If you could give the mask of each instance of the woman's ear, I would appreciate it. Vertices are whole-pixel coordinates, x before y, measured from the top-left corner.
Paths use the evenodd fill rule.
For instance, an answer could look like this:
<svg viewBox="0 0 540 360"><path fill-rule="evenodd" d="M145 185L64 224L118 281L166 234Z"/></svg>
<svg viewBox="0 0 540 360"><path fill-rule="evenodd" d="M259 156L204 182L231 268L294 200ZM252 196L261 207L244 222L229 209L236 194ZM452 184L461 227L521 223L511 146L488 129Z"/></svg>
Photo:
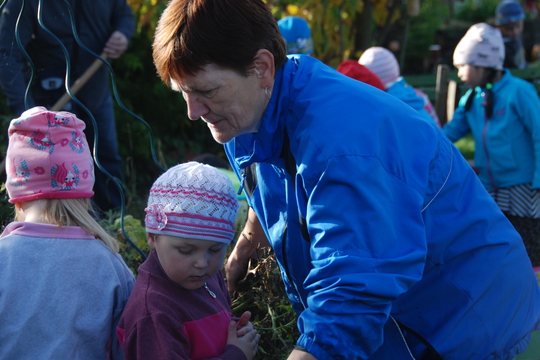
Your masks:
<svg viewBox="0 0 540 360"><path fill-rule="evenodd" d="M275 73L274 57L272 53L266 49L262 49L257 52L255 57L254 64L254 69L257 76L261 81L261 88L270 88L273 86Z"/></svg>

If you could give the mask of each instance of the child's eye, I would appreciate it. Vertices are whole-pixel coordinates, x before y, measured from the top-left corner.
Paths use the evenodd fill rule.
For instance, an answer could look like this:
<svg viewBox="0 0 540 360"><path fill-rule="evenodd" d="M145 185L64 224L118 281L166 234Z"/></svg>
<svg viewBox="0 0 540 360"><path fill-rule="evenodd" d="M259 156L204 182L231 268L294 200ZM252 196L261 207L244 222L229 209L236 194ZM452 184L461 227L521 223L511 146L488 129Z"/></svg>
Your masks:
<svg viewBox="0 0 540 360"><path fill-rule="evenodd" d="M209 251L213 253L217 253L221 251L223 247L221 246L217 248L210 248Z"/></svg>
<svg viewBox="0 0 540 360"><path fill-rule="evenodd" d="M192 253L192 250L182 249L178 249L179 252L184 255L188 255Z"/></svg>

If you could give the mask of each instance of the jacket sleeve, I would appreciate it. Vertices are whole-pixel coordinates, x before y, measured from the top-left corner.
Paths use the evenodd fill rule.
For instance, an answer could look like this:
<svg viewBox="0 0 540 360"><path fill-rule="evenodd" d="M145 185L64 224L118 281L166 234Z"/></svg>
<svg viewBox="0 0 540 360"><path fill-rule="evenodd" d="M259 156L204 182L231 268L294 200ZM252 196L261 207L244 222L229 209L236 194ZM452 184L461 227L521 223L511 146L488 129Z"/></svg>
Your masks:
<svg viewBox="0 0 540 360"><path fill-rule="evenodd" d="M470 89L465 95L461 97L458 108L455 111L453 117L449 122L445 124L442 130L450 140L450 141L454 142L469 134L471 130L467 121L465 110L465 104L467 100L468 96L472 96L476 95Z"/></svg>
<svg viewBox="0 0 540 360"><path fill-rule="evenodd" d="M307 309L300 314L298 323L301 334L297 344L305 348L318 359L343 359L368 358L382 343L384 325L388 319L391 308L391 302L421 279L426 258L427 246L424 224L421 212L423 201L422 195L404 181L425 176L419 172L396 175L394 169L385 169L377 157L344 156L337 158L331 158L312 189L307 189L307 221L311 242L311 255L313 267L304 283L305 288L309 291ZM414 168L414 159L409 159L405 166Z"/></svg>
<svg viewBox="0 0 540 360"><path fill-rule="evenodd" d="M530 84L526 84L516 92L514 105L519 117L529 134L531 135L534 148L535 158L535 167L532 185L533 189L540 189L540 101L535 88Z"/></svg>
<svg viewBox="0 0 540 360"><path fill-rule="evenodd" d="M132 38L135 28L135 21L133 13L131 8L128 3L124 0L115 0L114 4L115 8L113 12L114 16L112 20L112 25L113 31L119 31L123 33L128 39Z"/></svg>
<svg viewBox="0 0 540 360"><path fill-rule="evenodd" d="M119 280L119 283L115 291L115 305L113 315L113 323L111 329L112 330L111 337L111 359L123 359L122 351L117 334L117 330L121 317L134 286L135 280L133 274L119 254L115 254L116 258L120 261L116 268L116 276Z"/></svg>
<svg viewBox="0 0 540 360"><path fill-rule="evenodd" d="M26 61L25 57L20 49L15 36L15 28L22 4L22 0L11 0L6 3L0 19L0 86L7 99L7 103L11 111L18 116L26 109L24 100L27 85L23 73L23 66ZM19 24L18 33L22 47L25 48L31 38L33 31L34 21L32 20L35 15L31 6L27 3ZM35 106L33 99L29 95L28 100L28 109Z"/></svg>
<svg viewBox="0 0 540 360"><path fill-rule="evenodd" d="M182 331L183 326L164 314L154 314L138 320L132 329L126 329L124 341L121 346L126 359L189 359L189 341Z"/></svg>

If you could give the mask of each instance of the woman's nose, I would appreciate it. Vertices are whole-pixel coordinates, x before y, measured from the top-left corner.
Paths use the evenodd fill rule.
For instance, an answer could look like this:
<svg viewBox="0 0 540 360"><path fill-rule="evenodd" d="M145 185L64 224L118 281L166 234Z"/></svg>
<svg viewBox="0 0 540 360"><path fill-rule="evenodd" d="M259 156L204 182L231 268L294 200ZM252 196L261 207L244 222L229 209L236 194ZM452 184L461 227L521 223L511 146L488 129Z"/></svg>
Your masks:
<svg viewBox="0 0 540 360"><path fill-rule="evenodd" d="M200 102L199 97L194 94L190 94L183 91L183 96L187 104L188 108L188 117L192 120L197 120L209 112L209 108L204 104Z"/></svg>

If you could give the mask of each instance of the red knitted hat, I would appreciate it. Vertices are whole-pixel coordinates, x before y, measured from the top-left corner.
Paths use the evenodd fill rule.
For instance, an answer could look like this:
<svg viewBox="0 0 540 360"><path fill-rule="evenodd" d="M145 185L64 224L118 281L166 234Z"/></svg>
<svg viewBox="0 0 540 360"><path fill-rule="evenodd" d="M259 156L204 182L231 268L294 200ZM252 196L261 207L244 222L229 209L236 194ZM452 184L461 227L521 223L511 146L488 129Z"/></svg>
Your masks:
<svg viewBox="0 0 540 360"><path fill-rule="evenodd" d="M370 70L366 67L360 64L354 60L345 60L338 66L337 71L347 76L357 80L373 86L381 90L385 90L384 86L382 82L377 75Z"/></svg>

